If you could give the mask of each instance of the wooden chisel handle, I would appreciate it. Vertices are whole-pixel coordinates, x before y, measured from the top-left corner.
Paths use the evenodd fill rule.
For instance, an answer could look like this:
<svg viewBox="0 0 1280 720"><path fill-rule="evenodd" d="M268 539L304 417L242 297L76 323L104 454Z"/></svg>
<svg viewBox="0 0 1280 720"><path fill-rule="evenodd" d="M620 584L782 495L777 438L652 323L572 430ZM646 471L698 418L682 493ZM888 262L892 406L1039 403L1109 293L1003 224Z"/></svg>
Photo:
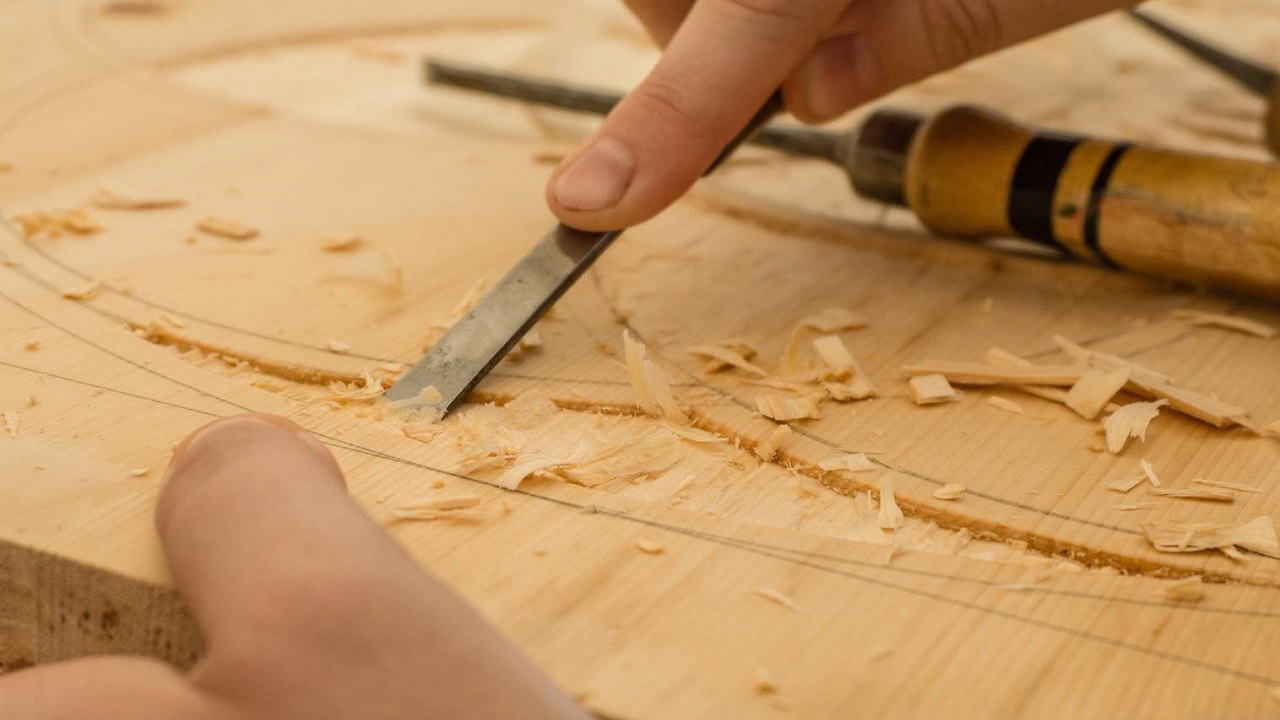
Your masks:
<svg viewBox="0 0 1280 720"><path fill-rule="evenodd" d="M886 109L871 115L844 157L856 189L863 195L906 204L932 232L955 236L1020 236L1108 266L1280 298L1280 166L1063 134L1036 132L983 109L959 105L926 120L917 115Z"/></svg>

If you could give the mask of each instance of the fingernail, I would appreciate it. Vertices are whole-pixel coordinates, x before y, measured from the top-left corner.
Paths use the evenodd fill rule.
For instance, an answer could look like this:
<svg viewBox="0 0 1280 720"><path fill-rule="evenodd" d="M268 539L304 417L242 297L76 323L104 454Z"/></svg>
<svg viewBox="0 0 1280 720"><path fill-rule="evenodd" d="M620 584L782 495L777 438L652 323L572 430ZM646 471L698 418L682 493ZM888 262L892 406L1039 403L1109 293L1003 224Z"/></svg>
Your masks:
<svg viewBox="0 0 1280 720"><path fill-rule="evenodd" d="M602 138L578 157L560 176L555 183L554 194L557 202L570 210L587 211L597 211L614 207L622 199L632 180L635 167L634 159L625 145L613 138Z"/></svg>
<svg viewBox="0 0 1280 720"><path fill-rule="evenodd" d="M807 66L805 78L808 109L813 116L820 120L833 119L870 98L870 90L874 87L879 70L875 56L870 47L861 35L851 34L828 39L816 48Z"/></svg>
<svg viewBox="0 0 1280 720"><path fill-rule="evenodd" d="M215 421L200 428L180 442L174 450L161 482L166 483L183 470L184 466L206 446L219 442L224 435L233 436L238 433L254 434L287 431L291 439L298 441L313 452L333 464L332 456L317 439L292 422L280 417L268 415L241 415Z"/></svg>

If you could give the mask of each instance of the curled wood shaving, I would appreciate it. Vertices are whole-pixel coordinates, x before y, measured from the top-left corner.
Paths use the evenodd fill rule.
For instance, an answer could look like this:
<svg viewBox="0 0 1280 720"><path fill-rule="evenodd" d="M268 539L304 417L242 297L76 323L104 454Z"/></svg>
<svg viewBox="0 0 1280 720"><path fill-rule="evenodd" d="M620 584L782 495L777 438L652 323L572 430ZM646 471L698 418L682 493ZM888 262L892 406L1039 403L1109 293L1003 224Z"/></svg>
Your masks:
<svg viewBox="0 0 1280 720"><path fill-rule="evenodd" d="M967 489L963 484L948 483L933 492L933 497L940 500L949 501L959 499Z"/></svg>
<svg viewBox="0 0 1280 720"><path fill-rule="evenodd" d="M18 215L13 218L24 238L33 239L38 237L57 238L65 234L87 235L103 231L107 227L85 209L74 209L71 210L37 211Z"/></svg>
<svg viewBox="0 0 1280 720"><path fill-rule="evenodd" d="M788 425L780 424L775 426L763 440L753 448L753 453L762 460L766 462L772 461L776 456L779 449L794 432Z"/></svg>
<svg viewBox="0 0 1280 720"><path fill-rule="evenodd" d="M1025 411L1020 404L1010 400L996 396L988 396L986 403L987 405L1007 412L1019 415L1026 415Z"/></svg>
<svg viewBox="0 0 1280 720"><path fill-rule="evenodd" d="M1073 366L1014 366L1002 367L959 361L935 360L924 360L918 363L904 367L904 372L910 377L929 375L942 375L950 382L966 385L1010 384L1017 385L1046 385L1069 386L1075 384L1086 372L1085 368Z"/></svg>
<svg viewBox="0 0 1280 720"><path fill-rule="evenodd" d="M1130 438L1136 438L1145 443L1145 434L1150 423L1158 414L1160 408L1168 404L1167 400L1162 399L1157 401L1133 403L1123 406L1107 417L1103 424L1108 451L1114 454L1120 454Z"/></svg>
<svg viewBox="0 0 1280 720"><path fill-rule="evenodd" d="M362 372L361 380L357 382L334 381L328 384L331 395L329 399L342 404L364 403L374 401L381 398L386 388L382 380L375 378L367 370Z"/></svg>
<svg viewBox="0 0 1280 720"><path fill-rule="evenodd" d="M651 555L658 555L665 553L665 546L657 542L643 538L637 538L635 542L637 548L642 552Z"/></svg>
<svg viewBox="0 0 1280 720"><path fill-rule="evenodd" d="M1238 526L1229 526L1212 523L1186 523L1167 521L1144 523L1143 530L1155 550L1172 553L1186 553L1207 550L1217 550L1231 557L1238 557L1237 548L1280 559L1280 546L1273 523L1268 516L1260 516Z"/></svg>
<svg viewBox="0 0 1280 720"><path fill-rule="evenodd" d="M206 233L232 240L245 241L255 238L259 235L259 230L235 220L215 217L207 217L197 223L197 229Z"/></svg>
<svg viewBox="0 0 1280 720"><path fill-rule="evenodd" d="M879 527L884 530L896 530L904 520L904 516L896 501L892 480L887 476L880 478L880 502L878 515Z"/></svg>
<svg viewBox="0 0 1280 720"><path fill-rule="evenodd" d="M734 347L707 344L688 348L687 352L692 355L709 360L703 371L709 373L715 373L733 367L757 377L766 377L770 374L763 369L751 363L747 356ZM750 351L754 354L754 350Z"/></svg>
<svg viewBox="0 0 1280 720"><path fill-rule="evenodd" d="M849 534L849 538L856 541L885 546L891 545L891 541L879 525L879 512L870 494L866 492L856 494L854 500L855 518Z"/></svg>
<svg viewBox="0 0 1280 720"><path fill-rule="evenodd" d="M821 418L821 412L816 402L807 395L794 395L778 393L764 393L755 398L756 410L766 417L781 422L785 422L806 419L817 419Z"/></svg>
<svg viewBox="0 0 1280 720"><path fill-rule="evenodd" d="M1126 367L1118 367L1110 370L1092 369L1071 387L1064 401L1068 407L1087 420L1093 420L1129 382L1130 369Z"/></svg>
<svg viewBox="0 0 1280 720"><path fill-rule="evenodd" d="M680 425L689 425L691 422L672 394L669 377L649 359L646 346L633 338L629 332L624 330L623 335L625 357L631 383L638 396L638 405L643 412L654 417L659 417Z"/></svg>
<svg viewBox="0 0 1280 720"><path fill-rule="evenodd" d="M327 347L329 351L338 354L345 354L350 352L351 348L350 344L336 339L329 339L327 342Z"/></svg>
<svg viewBox="0 0 1280 720"><path fill-rule="evenodd" d="M531 455L523 458L492 481L500 487L510 490L516 490L522 482L532 475L539 472L553 468L562 467L568 464L565 460L544 455Z"/></svg>
<svg viewBox="0 0 1280 720"><path fill-rule="evenodd" d="M93 205L104 209L128 211L142 211L177 208L186 206L186 202L178 198L159 196L151 196L104 187L98 189L89 200Z"/></svg>
<svg viewBox="0 0 1280 720"><path fill-rule="evenodd" d="M797 612L802 612L801 606L788 596L778 590L763 586L755 589L754 593L758 596L775 604L790 610Z"/></svg>
<svg viewBox="0 0 1280 720"><path fill-rule="evenodd" d="M320 249L325 252L334 253L352 252L362 247L366 241L360 236L351 235L347 236L336 237L326 236L321 239Z"/></svg>
<svg viewBox="0 0 1280 720"><path fill-rule="evenodd" d="M940 374L927 374L911 377L908 382L908 387L912 401L917 405L925 405L959 401L963 395L952 387L945 376Z"/></svg>
<svg viewBox="0 0 1280 720"><path fill-rule="evenodd" d="M401 432L408 438L422 442L433 442L440 434L444 428L436 421L416 421L401 425Z"/></svg>
<svg viewBox="0 0 1280 720"><path fill-rule="evenodd" d="M1188 310L1177 310L1172 313L1172 317L1196 327L1211 327L1234 331L1265 339L1275 338L1280 332L1277 328L1262 322L1241 317L1223 314Z"/></svg>
<svg viewBox="0 0 1280 720"><path fill-rule="evenodd" d="M832 457L821 460L818 464L819 468L827 472L839 470L855 472L866 472L881 469L863 453L852 453Z"/></svg>
<svg viewBox="0 0 1280 720"><path fill-rule="evenodd" d="M1230 503L1235 500L1234 494L1229 491L1220 489L1190 489L1157 488L1151 490L1150 494L1157 496L1179 499L1199 500Z"/></svg>
<svg viewBox="0 0 1280 720"><path fill-rule="evenodd" d="M1257 487L1231 482L1207 480L1202 478L1195 478L1190 481L1191 484L1195 484L1235 491L1250 493L1263 493L1262 489Z"/></svg>
<svg viewBox="0 0 1280 720"><path fill-rule="evenodd" d="M1194 603L1203 600L1206 594L1201 576L1193 576L1163 584L1160 593L1165 599L1174 602L1183 602Z"/></svg>

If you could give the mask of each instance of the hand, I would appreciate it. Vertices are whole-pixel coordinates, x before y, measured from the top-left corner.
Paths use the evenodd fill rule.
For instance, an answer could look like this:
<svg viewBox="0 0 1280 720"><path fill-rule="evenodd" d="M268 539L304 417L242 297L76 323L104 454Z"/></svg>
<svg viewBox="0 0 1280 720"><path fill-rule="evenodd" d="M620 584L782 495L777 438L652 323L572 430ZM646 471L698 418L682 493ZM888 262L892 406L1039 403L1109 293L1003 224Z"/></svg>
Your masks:
<svg viewBox="0 0 1280 720"><path fill-rule="evenodd" d="M621 103L579 151L564 161L548 183L546 201L564 223L587 231L629 227L651 217L682 196L772 92L782 86L789 111L806 122L826 121L900 86L1063 25L1130 4L1136 0L624 0L666 51L649 76Z"/></svg>
<svg viewBox="0 0 1280 720"><path fill-rule="evenodd" d="M431 578L349 499L339 465L316 439L286 420L262 416L244 416L215 422L194 433L176 450L157 509L157 524L174 580L207 640L208 656L186 676L159 661L121 657L93 658L26 670L0 678L0 717L27 720L94 718L98 720L200 720L471 718L586 718L581 711L460 600Z"/></svg>

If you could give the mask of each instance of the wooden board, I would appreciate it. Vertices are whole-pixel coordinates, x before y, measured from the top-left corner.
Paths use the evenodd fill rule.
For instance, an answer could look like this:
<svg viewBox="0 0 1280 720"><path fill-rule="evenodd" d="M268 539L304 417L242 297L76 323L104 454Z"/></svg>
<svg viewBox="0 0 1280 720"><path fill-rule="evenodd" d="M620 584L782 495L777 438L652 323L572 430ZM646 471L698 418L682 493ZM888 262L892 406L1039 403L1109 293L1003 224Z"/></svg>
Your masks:
<svg viewBox="0 0 1280 720"><path fill-rule="evenodd" d="M1271 420L1280 417L1280 343L1174 322L1168 313L1180 307L1226 311L1280 325L1275 305L922 236L908 215L853 199L837 169L748 150L674 209L626 236L540 327L546 347L500 367L476 398L502 401L538 392L565 408L526 432L530 448L559 448L589 434L612 439L650 432L618 357L623 326L650 344L699 424L731 442L683 446L676 463L651 479L586 487L540 478L512 494L458 471L457 420L434 443L415 442L362 406L332 410L324 381L418 358L431 331L482 278L496 279L552 222L540 200L549 153L564 151L592 121L419 86L417 60L423 53L621 88L635 81L655 56L621 8L608 0L526 3L165 0L157 13L108 13L109 3L0 1L0 164L0 213L8 220L0 237L0 411L19 413L16 436L0 436L0 668L109 651L143 652L189 665L200 640L169 588L149 517L171 443L209 419L246 411L283 413L319 434L343 463L355 497L433 572L443 577L592 710L618 718L874 715L1034 716L1256 717L1272 711L1280 663L1269 649L1280 636L1280 560L1154 552L1140 523L1161 519L1231 523L1278 514L1280 443L1163 414L1144 442L1117 456L1090 451L1096 426L1055 405L1007 391L971 391L961 403L921 409L907 401L901 366L924 357L975 359L993 345L1045 362L1059 361L1052 333L1137 360ZM887 102L928 111L961 99L986 103L1028 122L1257 158L1261 105L1114 16L967 67L896 95ZM736 335L776 366L796 321L827 306L857 310L872 324L843 337L882 391L878 400L824 407L823 419L799 424L776 462L762 464L748 452L771 427L752 410L759 386L704 372L685 347ZM31 211L83 207L100 185L177 196L187 207L150 213L91 210L107 229L85 237L25 238L13 218ZM1249 51L1278 59L1271 4L1185 2L1163 8ZM1261 487L1222 506L1112 493L1105 485L1134 474L1145 458L1174 486L1200 476ZM465 488L511 512L483 525L391 523L390 510L416 497ZM888 474L911 520L882 546L858 532L856 496ZM1160 578L1196 574L1219 580L1198 605L1165 602ZM844 451L869 451L885 468L870 475L817 474L817 462ZM261 236L241 244L194 230L211 214L251 224ZM323 236L364 237L357 253L323 253ZM751 679L762 666L780 679L777 697L759 696ZM937 501L932 491L954 481L970 488L959 502ZM799 612L760 599L762 586L795 598ZM990 394L1018 400L1027 417L987 406ZM102 279L102 291L82 302L61 294ZM639 552L638 537L665 544L662 556Z"/></svg>

